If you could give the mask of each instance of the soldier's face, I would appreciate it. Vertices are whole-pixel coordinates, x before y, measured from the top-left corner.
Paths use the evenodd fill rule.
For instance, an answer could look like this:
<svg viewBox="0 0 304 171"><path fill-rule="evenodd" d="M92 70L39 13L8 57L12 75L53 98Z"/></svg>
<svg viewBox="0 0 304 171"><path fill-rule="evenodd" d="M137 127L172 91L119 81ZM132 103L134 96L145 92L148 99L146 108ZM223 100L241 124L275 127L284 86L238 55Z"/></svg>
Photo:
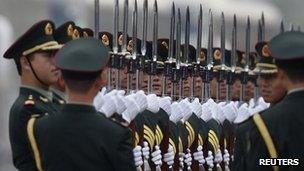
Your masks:
<svg viewBox="0 0 304 171"><path fill-rule="evenodd" d="M202 87L203 85L201 77L196 77L195 80L195 92L194 93L196 97L201 98L202 94Z"/></svg>
<svg viewBox="0 0 304 171"><path fill-rule="evenodd" d="M248 81L245 87L245 94L244 98L246 98L243 100L248 101L252 98L253 98L254 94L254 83L252 81Z"/></svg>
<svg viewBox="0 0 304 171"><path fill-rule="evenodd" d="M48 85L50 85L55 84L58 80L60 75L59 70L54 64L54 58L56 51L42 51L40 52L36 52L31 55L30 54L30 59L32 66L38 77L42 82Z"/></svg>
<svg viewBox="0 0 304 171"><path fill-rule="evenodd" d="M218 80L216 77L214 77L211 82L210 84L211 92L211 96L212 98L216 98L217 96L217 90L218 92L217 88ZM221 82L219 86L220 86L220 89L219 100L225 100L226 96L226 80L225 80Z"/></svg>
<svg viewBox="0 0 304 171"><path fill-rule="evenodd" d="M153 93L157 95L161 95L162 91L162 76L161 74L157 74L153 76L152 77L152 93ZM148 89L148 75L145 73L141 74L143 75L142 88L146 93Z"/></svg>
<svg viewBox="0 0 304 171"><path fill-rule="evenodd" d="M239 100L240 96L241 86L241 81L237 78L236 78L233 83L232 88L232 99L235 100Z"/></svg>
<svg viewBox="0 0 304 171"><path fill-rule="evenodd" d="M191 83L190 85L191 79L189 76L186 80L185 79L183 84L184 84L183 90L184 94L185 97L189 97L190 95L190 89Z"/></svg>
<svg viewBox="0 0 304 171"><path fill-rule="evenodd" d="M271 74L267 75L263 75L259 76L258 80L258 84L260 89L261 96L264 98L265 102L270 103L276 103L284 97L286 93L286 89L282 82L282 80L278 79L277 74Z"/></svg>

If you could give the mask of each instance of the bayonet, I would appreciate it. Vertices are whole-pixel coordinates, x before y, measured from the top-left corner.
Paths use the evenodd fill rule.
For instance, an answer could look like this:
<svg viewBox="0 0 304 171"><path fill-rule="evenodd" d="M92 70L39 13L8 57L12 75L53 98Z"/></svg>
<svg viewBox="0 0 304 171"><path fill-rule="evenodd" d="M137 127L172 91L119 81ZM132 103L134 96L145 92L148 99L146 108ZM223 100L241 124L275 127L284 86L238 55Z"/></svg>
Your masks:
<svg viewBox="0 0 304 171"><path fill-rule="evenodd" d="M182 79L180 77L181 74L180 73L180 68L181 64L180 53L181 37L181 18L180 9L178 9L178 13L176 27L176 71L177 75L179 75L177 78L178 80L179 78L179 99L183 98L182 97Z"/></svg>
<svg viewBox="0 0 304 171"><path fill-rule="evenodd" d="M191 95L192 99L194 97L195 81L195 77L197 77L199 71L200 65L200 59L201 49L202 31L202 6L200 3L199 15L198 13L197 32L197 38L196 55L196 63L193 62L192 65L193 65L191 85Z"/></svg>
<svg viewBox="0 0 304 171"><path fill-rule="evenodd" d="M221 48L220 46L221 54L221 64L220 68L218 72L218 76L217 89L217 95L216 97L218 102L220 99L220 87L221 83L224 79L225 73L225 67L226 69L225 62L225 19L224 14L222 11L221 18ZM226 90L228 87L227 85Z"/></svg>
<svg viewBox="0 0 304 171"><path fill-rule="evenodd" d="M210 97L210 83L212 71L213 63L213 43L213 15L211 9L209 11L209 30L208 39L207 56L207 65L205 69L204 87L204 98L206 102Z"/></svg>
<svg viewBox="0 0 304 171"><path fill-rule="evenodd" d="M165 60L164 71L164 75L162 85L163 85L162 90L162 96L165 96L165 94L167 87L167 77L170 77L172 74L172 70L173 52L174 48L173 47L174 41L175 17L175 5L173 1L172 3L171 9L170 24L170 33L169 40L168 57L166 61ZM172 85L172 89L173 91L173 83L174 85L173 81L171 84ZM173 94L173 92L172 90L171 92L171 98Z"/></svg>
<svg viewBox="0 0 304 171"><path fill-rule="evenodd" d="M94 13L95 11L94 16L95 16L94 21L94 26L95 24L94 31L94 37L97 38L98 38L99 28L99 0L95 0L94 3Z"/></svg>
<svg viewBox="0 0 304 171"><path fill-rule="evenodd" d="M250 25L250 19L248 15L247 19L246 36L245 45L246 43L245 56L245 64L243 72L242 70L241 83L242 83L241 88L240 99L241 103L240 103L241 105L244 101L245 87L247 83L249 68L249 61L250 45L250 30L251 32Z"/></svg>
<svg viewBox="0 0 304 171"><path fill-rule="evenodd" d="M232 99L232 87L234 75L236 67L237 51L236 53L237 39L237 21L236 16L234 13L233 22L232 34L231 43L231 57L230 61L231 69L229 73L228 71L227 81L228 87L227 94L228 92L227 98L227 102L231 101Z"/></svg>
<svg viewBox="0 0 304 171"><path fill-rule="evenodd" d="M143 28L142 37L141 50L142 56L145 56L146 54L146 48L147 34L147 30L148 14L148 4L147 0L144 0L143 9Z"/></svg>
<svg viewBox="0 0 304 171"><path fill-rule="evenodd" d="M123 35L122 48L122 54L125 55L127 51L127 46L128 42L126 41L128 41L127 37L128 29L128 16L129 10L128 12L129 7L129 3L127 2L130 0L125 0L124 3L124 7L123 14L124 12L123 19L123 30L122 37ZM133 24L133 28L134 30L134 26ZM134 41L133 44L134 46Z"/></svg>
<svg viewBox="0 0 304 171"><path fill-rule="evenodd" d="M290 31L294 31L294 26L291 22L290 29Z"/></svg>
<svg viewBox="0 0 304 171"><path fill-rule="evenodd" d="M265 41L265 21L264 12L262 12L261 19L261 35L262 41Z"/></svg>

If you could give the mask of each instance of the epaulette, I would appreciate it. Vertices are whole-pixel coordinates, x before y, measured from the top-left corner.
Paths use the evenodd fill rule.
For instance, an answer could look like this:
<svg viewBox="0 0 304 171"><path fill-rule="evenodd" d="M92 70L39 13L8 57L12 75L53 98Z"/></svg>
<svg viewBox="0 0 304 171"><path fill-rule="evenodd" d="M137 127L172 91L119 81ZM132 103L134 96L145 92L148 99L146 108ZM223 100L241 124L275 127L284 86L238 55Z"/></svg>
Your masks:
<svg viewBox="0 0 304 171"><path fill-rule="evenodd" d="M32 95L29 95L28 99L24 102L24 105L28 106L33 105L35 105L35 102Z"/></svg>
<svg viewBox="0 0 304 171"><path fill-rule="evenodd" d="M126 128L128 128L129 125L130 124L125 121L123 122L124 121L120 121L115 118L110 118L110 120L111 120L115 123Z"/></svg>

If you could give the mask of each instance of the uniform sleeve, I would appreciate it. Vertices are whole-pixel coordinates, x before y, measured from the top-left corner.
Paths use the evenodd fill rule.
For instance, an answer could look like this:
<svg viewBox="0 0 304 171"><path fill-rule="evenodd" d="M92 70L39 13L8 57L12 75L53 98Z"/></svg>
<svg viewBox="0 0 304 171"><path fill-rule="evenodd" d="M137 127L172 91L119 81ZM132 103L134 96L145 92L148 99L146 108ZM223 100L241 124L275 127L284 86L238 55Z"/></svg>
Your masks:
<svg viewBox="0 0 304 171"><path fill-rule="evenodd" d="M117 150L116 149L116 154L113 156L115 160L114 166L116 171L122 171L120 170L129 171L134 171L136 170L134 161L133 152L133 150L132 152L134 146L131 131L128 129L126 129L123 133L120 139Z"/></svg>
<svg viewBox="0 0 304 171"><path fill-rule="evenodd" d="M245 155L244 150L244 146L243 141L244 143L242 132L242 128L238 128L236 132L236 140L234 148L234 160L232 164L232 166L233 170L237 171L241 171L245 170L245 161L244 159Z"/></svg>

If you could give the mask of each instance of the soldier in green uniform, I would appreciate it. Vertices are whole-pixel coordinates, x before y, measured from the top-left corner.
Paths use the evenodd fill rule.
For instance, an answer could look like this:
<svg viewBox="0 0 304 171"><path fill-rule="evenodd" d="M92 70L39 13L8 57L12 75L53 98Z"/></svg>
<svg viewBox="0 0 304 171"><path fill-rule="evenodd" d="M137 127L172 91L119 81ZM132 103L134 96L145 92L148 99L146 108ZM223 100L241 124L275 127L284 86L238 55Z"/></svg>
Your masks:
<svg viewBox="0 0 304 171"><path fill-rule="evenodd" d="M55 63L62 73L62 79L69 95L69 102L62 106L62 110L52 116L41 118L31 118L28 123L28 133L30 138L31 146L34 152L38 170L135 170L132 152L133 144L130 130L115 122L106 118L103 114L98 113L92 104L95 97L101 86L105 85L107 80L106 71L106 65L109 59L108 49L98 40L93 38L82 38L68 42L56 55Z"/></svg>
<svg viewBox="0 0 304 171"><path fill-rule="evenodd" d="M259 75L257 82L258 83L261 95L265 101L265 102L269 103L273 105L282 100L286 93L287 92L285 86L281 83L279 79L277 79L277 71L278 71L277 67L275 63L275 59L270 54L268 42L258 42L255 47L257 52L260 57L260 59L256 66L257 67L253 70Z"/></svg>
<svg viewBox="0 0 304 171"><path fill-rule="evenodd" d="M303 72L304 62L303 58L304 54L303 50L304 42L304 34L301 32L290 32L282 33L273 38L269 43L270 54L275 58L277 67L277 78L285 87L287 91L287 95L279 102L278 102L270 108L254 115L242 124L239 128L236 141L235 160L235 170L290 170L302 170L301 164L304 152L302 146L304 139L303 134L297 130L303 129L303 124L304 122L301 111L303 103L303 95L304 85ZM300 166L282 165L280 167L277 161L275 166L261 166L259 161L266 158L299 159Z"/></svg>
<svg viewBox="0 0 304 171"><path fill-rule="evenodd" d="M14 164L18 170L35 170L35 163L28 144L26 130L26 124L30 117L34 114L38 115L51 114L56 110L52 104L52 99L48 90L50 85L54 84L58 79L58 71L54 64L54 51L61 47L53 38L53 33L55 26L53 22L48 20L44 20L35 24L17 40L15 42L4 54L4 58L10 59L14 59L21 79L21 85L18 97L11 108L10 112L9 127L9 132Z"/></svg>
<svg viewBox="0 0 304 171"><path fill-rule="evenodd" d="M56 29L54 32L54 39L61 45L63 45L68 42L74 39L72 37L75 32L74 31L75 24L73 21L69 21L67 22L66 22L57 28ZM59 107L63 104L67 102L67 96L65 92L65 86L58 80L55 84L51 85L50 91L52 92L53 102L55 106Z"/></svg>

